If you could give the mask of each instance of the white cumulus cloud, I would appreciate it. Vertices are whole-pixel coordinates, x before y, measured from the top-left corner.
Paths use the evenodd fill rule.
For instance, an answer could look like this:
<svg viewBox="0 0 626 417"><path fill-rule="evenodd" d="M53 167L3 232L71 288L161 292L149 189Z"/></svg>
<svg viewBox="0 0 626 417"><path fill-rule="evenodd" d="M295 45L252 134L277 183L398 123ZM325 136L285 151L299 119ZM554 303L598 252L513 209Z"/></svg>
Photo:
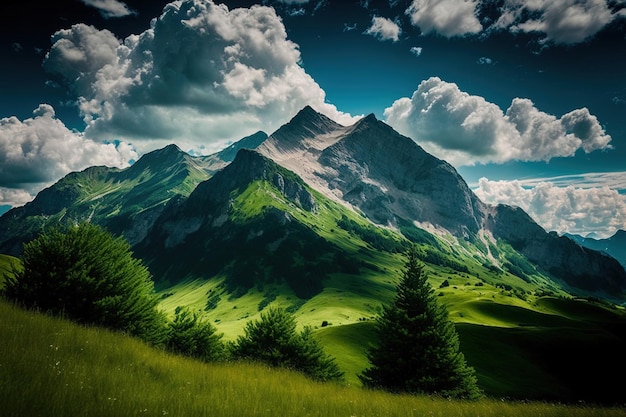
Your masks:
<svg viewBox="0 0 626 417"><path fill-rule="evenodd" d="M405 13L410 17L411 23L415 26L419 27L423 34L434 32L447 37L461 36L480 32L483 28L476 15L477 7L479 2L476 0L413 0L410 6L406 9Z"/></svg>
<svg viewBox="0 0 626 417"><path fill-rule="evenodd" d="M395 22L389 19L384 17L374 16L372 19L371 25L365 32L365 33L373 36L383 41L388 40L395 42L397 42L402 31L400 26Z"/></svg>
<svg viewBox="0 0 626 417"><path fill-rule="evenodd" d="M619 229L626 229L626 196L605 185L596 187L586 188L576 187L572 185L560 187L550 182L544 182L534 183L530 186L522 181L491 181L485 178L481 178L477 188L473 190L481 200L490 204L507 204L522 208L539 224L547 230L562 233L571 233L585 236L593 232L603 238L612 236Z"/></svg>
<svg viewBox="0 0 626 417"><path fill-rule="evenodd" d="M33 194L71 172L81 170L91 166L102 165L122 168L128 166L130 160L137 158L137 154L127 143L109 144L99 143L85 138L80 134L70 130L59 120L55 117L54 109L49 104L41 104L33 113L33 117L22 121L15 117L0 118L0 205L11 205L22 204L31 199Z"/></svg>
<svg viewBox="0 0 626 417"><path fill-rule="evenodd" d="M540 33L543 37L542 42L549 42L567 44L575 44L586 40L593 36L611 22L618 18L626 16L624 9L618 10L610 6L615 3L604 0L506 0L501 10L501 15L495 24L493 28L504 28L514 32L531 32Z"/></svg>
<svg viewBox="0 0 626 417"><path fill-rule="evenodd" d="M108 18L124 17L133 14L133 10L132 12L125 3L117 0L81 0L84 4L98 9L103 17Z"/></svg>
<svg viewBox="0 0 626 417"><path fill-rule="evenodd" d="M411 137L432 153L458 166L489 162L500 163L513 160L528 161L548 161L553 158L573 156L579 148L588 153L597 150L610 148L611 137L606 133L597 120L586 108L576 109L558 118L537 109L529 99L515 98L505 113L496 105L479 96L474 96L460 90L456 84L443 81L435 76L421 82L411 98L400 98L384 111L387 123L403 134Z"/></svg>
<svg viewBox="0 0 626 417"><path fill-rule="evenodd" d="M325 101L325 92L301 67L299 46L289 40L281 19L272 7L258 6L229 10L227 6L204 0L187 0L169 3L145 32L118 41L110 32L81 24L57 32L53 38L54 43L46 58L44 67L63 76L76 95L80 110L87 125L85 136L102 140L114 138L129 140L141 151L175 141L182 149L207 153L214 152L231 140L240 138L258 130L273 131L306 104L340 122L350 123L356 120Z"/></svg>

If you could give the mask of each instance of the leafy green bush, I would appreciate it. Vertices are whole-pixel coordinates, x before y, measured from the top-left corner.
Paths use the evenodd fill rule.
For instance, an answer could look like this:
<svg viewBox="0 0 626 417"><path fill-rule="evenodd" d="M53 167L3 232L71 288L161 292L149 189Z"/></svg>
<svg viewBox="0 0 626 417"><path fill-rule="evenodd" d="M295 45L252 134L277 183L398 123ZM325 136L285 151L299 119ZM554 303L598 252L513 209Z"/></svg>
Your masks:
<svg viewBox="0 0 626 417"><path fill-rule="evenodd" d="M269 307L261 316L260 320L248 322L244 330L245 334L239 337L232 346L232 353L234 358L262 362L275 367L283 367L303 372L314 379L322 381L339 380L343 378L343 374L339 369L333 358L325 354L322 348L313 337L311 327L305 327L299 334L296 330L296 323L293 317L283 309Z"/></svg>
<svg viewBox="0 0 626 417"><path fill-rule="evenodd" d="M197 314L193 313L187 308L181 307L176 307L174 320L168 323L167 330L166 349L172 352L188 356L197 358L206 362L218 361L225 358L226 354L225 347L221 340L223 335L216 333L216 329L208 322L201 320Z"/></svg>
<svg viewBox="0 0 626 417"><path fill-rule="evenodd" d="M98 226L86 222L76 226L51 229L25 245L21 260L23 267L6 276L2 294L7 298L26 307L65 316L80 323L93 324L125 332L156 344L160 344L164 335L165 316L156 309L159 300L154 291L154 286L150 274L141 261L133 257L128 244L122 237L116 237Z"/></svg>

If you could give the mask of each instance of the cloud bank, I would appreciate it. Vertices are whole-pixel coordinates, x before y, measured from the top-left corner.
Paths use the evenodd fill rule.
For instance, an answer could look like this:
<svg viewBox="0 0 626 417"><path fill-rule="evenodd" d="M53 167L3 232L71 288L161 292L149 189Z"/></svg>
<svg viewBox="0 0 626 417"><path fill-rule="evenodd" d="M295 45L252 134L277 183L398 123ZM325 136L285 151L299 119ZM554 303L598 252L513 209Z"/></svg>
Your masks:
<svg viewBox="0 0 626 417"><path fill-rule="evenodd" d="M325 101L325 91L301 68L299 47L287 38L285 27L273 8L262 6L229 10L226 5L217 5L211 1L190 0L170 3L145 32L119 40L110 32L81 24L57 32L44 63L45 68L61 76L75 93L81 114L86 122L85 137L102 140L119 139L132 141L139 151L175 141L182 149L205 153L214 152L231 140L240 138L258 130L272 131L307 104L339 122L350 123L356 120Z"/></svg>
<svg viewBox="0 0 626 417"><path fill-rule="evenodd" d="M593 0L504 0L494 9L494 2L483 2L476 0L413 0L405 12L410 18L412 24L420 29L423 34L434 33L448 37L463 36L502 30L514 33L537 33L540 37L540 42L544 44L574 44L586 41L617 19L626 17L625 1ZM490 15L496 13L495 19Z"/></svg>
<svg viewBox="0 0 626 417"><path fill-rule="evenodd" d="M589 153L597 150L610 148L611 137L606 133L597 120L586 108L576 109L558 118L537 109L529 99L515 98L505 113L496 105L479 96L474 96L460 90L456 84L443 81L435 76L422 82L410 98L400 98L384 111L386 122L400 132L412 138L429 151L457 166L481 163L502 163L513 160L522 161L548 161L553 158L573 156L579 149Z"/></svg>
<svg viewBox="0 0 626 417"><path fill-rule="evenodd" d="M80 134L69 130L60 120L56 119L54 109L50 105L42 104L33 113L33 117L21 121L15 117L4 118L0 119L0 205L21 205L31 200L33 195L44 187L73 171L78 171L94 165L103 165L123 168L128 166L130 160L138 158L136 153L127 143L109 144L99 143L85 138Z"/></svg>
<svg viewBox="0 0 626 417"><path fill-rule="evenodd" d="M605 186L586 188L580 188L572 186L559 187L550 182L540 182L530 187L522 181L491 181L485 178L481 178L477 187L474 191L481 200L490 204L506 204L520 207L526 211L536 222L549 231L555 231L559 233L571 233L585 236L592 232L603 238L611 237L618 229L626 230L626 195L619 194L616 190Z"/></svg>
<svg viewBox="0 0 626 417"><path fill-rule="evenodd" d="M626 16L626 12L618 7L623 1L584 0L506 0L501 10L502 14L496 22L494 28L501 28L514 32L539 33L543 35L542 43L573 44L582 42L590 38L616 19Z"/></svg>

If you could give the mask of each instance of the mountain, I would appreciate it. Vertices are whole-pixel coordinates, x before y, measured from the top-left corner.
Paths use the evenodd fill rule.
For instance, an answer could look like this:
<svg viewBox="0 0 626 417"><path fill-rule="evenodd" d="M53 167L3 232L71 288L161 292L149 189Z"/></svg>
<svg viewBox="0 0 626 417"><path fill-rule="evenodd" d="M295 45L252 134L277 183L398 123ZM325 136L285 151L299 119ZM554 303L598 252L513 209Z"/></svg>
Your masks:
<svg viewBox="0 0 626 417"><path fill-rule="evenodd" d="M605 253L613 257L620 262L622 266L626 267L626 230L618 230L614 235L605 239L588 237L584 237L577 235L567 234L565 235L582 246L587 248Z"/></svg>
<svg viewBox="0 0 626 417"><path fill-rule="evenodd" d="M53 185L41 191L34 200L21 207L13 208L0 217L0 253L19 255L23 243L32 239L46 228L59 223L70 223L88 220L106 227L115 233L124 235L132 245L142 240L171 197L189 195L198 184L229 163L231 154L244 147L255 145L265 133L259 132L248 139L237 143L219 153L206 157L193 157L182 151L175 144L146 154L128 168L90 167L83 171L70 173Z"/></svg>
<svg viewBox="0 0 626 417"><path fill-rule="evenodd" d="M572 240L547 233L520 209L504 206L489 206L480 201L452 166L426 152L411 139L400 134L371 114L350 126L343 126L307 106L269 137L263 132L258 132L211 156L193 158L174 145L146 154L126 170L98 167L70 174L38 195L33 202L11 210L0 217L0 252L15 255L21 250L21 243L32 238L44 228L58 222L94 221L123 236L148 259L151 253L160 255L152 263L164 282L178 282L194 270L177 264L170 250L176 247L182 258L196 256L194 248L182 249L184 241L195 241L199 248L217 246L216 253L232 245L230 241L236 234L265 233L271 221L284 228L283 232L272 230L284 239L304 233L320 236L316 231L298 221L292 221L294 207L315 214L316 201L322 197L364 217L375 225L397 231L399 238L431 245L424 255L442 262L442 256L433 254L434 249L447 251L453 258L461 252L491 270L508 272L528 282L551 281L571 292L621 299L626 288L626 272L614 259L596 251L581 247ZM218 258L202 254L206 262L188 262L231 275L245 262L246 256L223 254ZM266 201L263 211L248 202L256 216L232 213L232 203L253 186L257 186L253 201ZM350 230L349 224L333 219L338 229ZM287 207L279 209L274 202L279 194ZM196 276L212 276L209 272L196 272ZM168 268L156 268L161 264L169 264ZM295 226L301 229L298 233L291 231ZM255 147L258 153L246 151Z"/></svg>
<svg viewBox="0 0 626 417"><path fill-rule="evenodd" d="M269 304L287 308L302 325L310 325L340 362L351 383L359 384L357 375L368 364L363 348L370 340L374 318L395 295L395 285L402 272L406 248L415 246L441 302L447 304L451 319L456 323L467 361L477 369L481 385L492 395L527 399L608 400L621 399L622 392L602 374L622 362L626 319L617 304L625 303L626 273L615 259L540 228L522 209L503 205L493 206L481 203L451 165L425 152L419 145L370 115L349 126L342 126L307 106L270 136L258 132L209 157L192 157L173 145L147 154L125 170L97 166L70 174L42 192L32 202L0 215L0 253L19 255L21 244L51 225L89 220L128 238L134 252L149 268L161 297L160 307L170 315L181 305L205 315L230 340L240 335L247 321L256 318ZM575 354L572 346L580 347L586 355Z"/></svg>
<svg viewBox="0 0 626 417"><path fill-rule="evenodd" d="M258 151L296 173L319 192L365 214L371 221L384 226L398 227L406 224L413 225L443 236L450 234L456 238L474 243L481 241L487 248L501 240L509 243L539 269L570 286L584 291L599 292L621 296L626 288L626 271L612 259L594 251L583 250L572 241L547 233L520 209L504 206L490 207L480 201L452 166L426 152L410 138L401 135L371 114L351 126L344 127L307 107L260 145ZM499 260L487 250L485 261L494 262L495 266L519 270L509 260Z"/></svg>
<svg viewBox="0 0 626 417"><path fill-rule="evenodd" d="M520 208L503 205L495 207L494 215L489 217L490 229L497 238L505 241L522 254L531 262L539 266L557 279L561 280L567 285L576 289L606 295L615 295L624 294L624 267L613 258L603 253L581 246L568 237L559 237L555 232L547 233L538 225Z"/></svg>
<svg viewBox="0 0 626 417"><path fill-rule="evenodd" d="M309 298L323 290L322 281L328 273L334 270L334 262L342 255L340 249L317 234L309 221L302 218L319 216L319 205L307 186L300 178L270 160L251 150L240 150L232 163L206 181L198 185L188 198L178 197L168 205L145 240L135 248L137 254L147 261L153 273L165 280L176 282L186 276L203 277L223 275L229 292L247 291L257 285L273 282L286 283L299 298Z"/></svg>

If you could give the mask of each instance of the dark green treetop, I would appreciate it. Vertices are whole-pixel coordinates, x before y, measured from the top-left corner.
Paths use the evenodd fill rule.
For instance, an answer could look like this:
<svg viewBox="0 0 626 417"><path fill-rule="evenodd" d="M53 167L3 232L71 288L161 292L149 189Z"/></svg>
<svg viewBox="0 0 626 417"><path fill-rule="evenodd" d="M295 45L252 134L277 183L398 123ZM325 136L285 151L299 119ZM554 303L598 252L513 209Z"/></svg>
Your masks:
<svg viewBox="0 0 626 417"><path fill-rule="evenodd" d="M459 349L459 338L453 323L449 319L446 307L438 301L414 249L410 249L408 253L405 269L392 305L384 307L382 315L378 319L376 328L377 343L368 350L368 357L371 366L359 376L365 387L380 388L394 392L402 392L426 394L435 394L447 397L465 399L475 399L481 395L477 385L474 369L467 365L464 356Z"/></svg>
<svg viewBox="0 0 626 417"><path fill-rule="evenodd" d="M93 324L125 332L156 344L161 344L166 317L156 308L159 300L154 291L154 285L149 272L140 260L133 257L128 243L121 237L116 237L100 227L89 223L48 230L25 245L21 260L23 266L6 277L2 293L6 298L24 306L63 316L80 323Z"/></svg>

